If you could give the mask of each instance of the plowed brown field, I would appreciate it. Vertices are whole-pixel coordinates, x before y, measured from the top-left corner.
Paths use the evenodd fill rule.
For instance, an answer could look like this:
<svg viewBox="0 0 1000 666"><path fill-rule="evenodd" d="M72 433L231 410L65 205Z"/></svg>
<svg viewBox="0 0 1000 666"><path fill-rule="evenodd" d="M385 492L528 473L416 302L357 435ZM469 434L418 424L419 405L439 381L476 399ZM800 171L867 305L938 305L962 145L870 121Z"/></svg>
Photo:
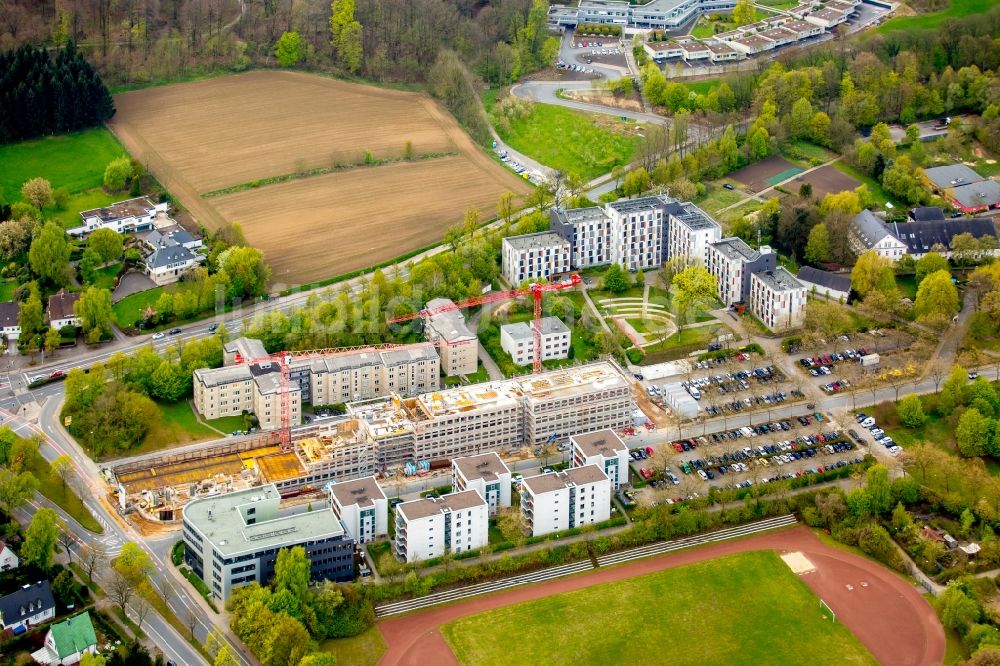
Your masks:
<svg viewBox="0 0 1000 666"><path fill-rule="evenodd" d="M529 185L491 160L437 104L425 95L383 89L293 72L253 72L247 74L124 93L115 97L117 112L110 126L132 155L143 162L200 223L211 229L229 220L242 222L248 242L264 251L273 269L273 280L289 286L365 267L439 240L447 227L461 220L464 210L476 206L486 215L493 215L497 198L504 192L527 193ZM345 170L205 199L203 193L314 168L357 163L368 150L377 158L400 158L408 140L417 154L448 153L448 157Z"/></svg>

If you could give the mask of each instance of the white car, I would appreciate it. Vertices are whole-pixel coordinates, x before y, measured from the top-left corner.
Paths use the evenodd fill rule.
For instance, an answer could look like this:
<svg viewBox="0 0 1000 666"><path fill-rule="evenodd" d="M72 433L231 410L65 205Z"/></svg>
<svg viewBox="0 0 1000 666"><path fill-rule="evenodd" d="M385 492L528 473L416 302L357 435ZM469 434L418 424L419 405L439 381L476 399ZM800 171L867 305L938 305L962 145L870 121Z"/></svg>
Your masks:
<svg viewBox="0 0 1000 666"><path fill-rule="evenodd" d="M161 339L165 337L165 335L162 331L154 334L153 334L152 338L153 340L157 340Z"/></svg>
<svg viewBox="0 0 1000 666"><path fill-rule="evenodd" d="M697 470L698 475L702 478L700 479L707 481L708 479L706 472L703 470Z"/></svg>

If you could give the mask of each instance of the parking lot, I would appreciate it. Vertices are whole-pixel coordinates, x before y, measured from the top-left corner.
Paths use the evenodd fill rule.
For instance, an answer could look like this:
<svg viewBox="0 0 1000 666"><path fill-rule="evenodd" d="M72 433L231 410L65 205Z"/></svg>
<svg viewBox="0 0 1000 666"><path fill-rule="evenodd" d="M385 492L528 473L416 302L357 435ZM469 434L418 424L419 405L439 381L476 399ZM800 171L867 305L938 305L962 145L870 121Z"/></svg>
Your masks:
<svg viewBox="0 0 1000 666"><path fill-rule="evenodd" d="M724 361L719 359L715 361L702 361L697 363L697 368L715 370L711 373L693 377L680 382L692 397L699 402L700 406L709 417L713 417L769 408L786 402L803 398L802 392L794 388L781 370L771 365L755 367L744 370L727 370L721 367ZM657 386L649 386L645 391L655 400L663 391Z"/></svg>
<svg viewBox="0 0 1000 666"><path fill-rule="evenodd" d="M660 502L674 503L695 496L704 496L710 488L748 488L754 485L819 473L861 462L864 455L864 439L852 428L846 430L817 412L812 415L754 426L711 433L700 437L673 441L660 450L633 449L631 467L645 482L647 487L629 490L635 498L628 501L647 505Z"/></svg>

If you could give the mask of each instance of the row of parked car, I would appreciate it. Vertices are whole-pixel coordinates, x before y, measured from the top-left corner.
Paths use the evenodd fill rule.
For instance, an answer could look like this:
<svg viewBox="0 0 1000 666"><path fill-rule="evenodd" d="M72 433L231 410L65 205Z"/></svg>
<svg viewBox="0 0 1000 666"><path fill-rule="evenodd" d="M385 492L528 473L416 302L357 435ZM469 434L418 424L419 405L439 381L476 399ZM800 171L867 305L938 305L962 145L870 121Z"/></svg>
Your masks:
<svg viewBox="0 0 1000 666"><path fill-rule="evenodd" d="M875 418L859 412L856 416L857 422L864 428L869 430L876 442L885 446L889 453L895 457L902 453L902 448L895 444L894 440L884 432L884 430L878 427Z"/></svg>
<svg viewBox="0 0 1000 666"><path fill-rule="evenodd" d="M863 356L867 356L871 352L866 348L862 347L856 349L850 348L840 352L819 355L811 357L804 357L799 359L799 363L806 369L817 369L830 366L840 362L859 359Z"/></svg>
<svg viewBox="0 0 1000 666"><path fill-rule="evenodd" d="M561 60L558 60L556 64L557 68L564 69L568 71L574 71L584 73L592 73L594 72L593 68L577 64L568 64Z"/></svg>
<svg viewBox="0 0 1000 666"><path fill-rule="evenodd" d="M821 386L822 390L829 394L838 393L848 389L851 385L849 381L845 379L841 379Z"/></svg>
<svg viewBox="0 0 1000 666"><path fill-rule="evenodd" d="M791 399L800 399L805 395L796 389L792 389L790 393L779 391L767 394L744 398L739 400L706 406L706 412L714 416L731 412L740 412L744 410L751 410L758 406L769 404L779 404Z"/></svg>
<svg viewBox="0 0 1000 666"><path fill-rule="evenodd" d="M764 446L748 447L736 452L683 462L680 466L681 471L686 474L696 473L699 477L706 481L714 479L716 474L724 475L729 473L749 471L750 465L767 466L774 464L779 466L821 455L832 455L854 449L852 442L840 439L839 434L835 432L824 435L808 436ZM818 471L823 471L827 466L820 466Z"/></svg>

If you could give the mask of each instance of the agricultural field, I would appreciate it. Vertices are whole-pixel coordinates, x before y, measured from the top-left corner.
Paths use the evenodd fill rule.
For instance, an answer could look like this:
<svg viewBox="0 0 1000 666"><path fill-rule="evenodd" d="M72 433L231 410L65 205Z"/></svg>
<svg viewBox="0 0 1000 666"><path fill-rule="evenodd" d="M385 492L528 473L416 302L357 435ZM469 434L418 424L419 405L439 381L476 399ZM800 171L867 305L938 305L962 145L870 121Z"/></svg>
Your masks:
<svg viewBox="0 0 1000 666"><path fill-rule="evenodd" d="M291 284L348 272L438 241L447 227L461 220L464 210L475 205L488 217L499 195L509 190L522 195L530 186L488 157L435 102L425 96L290 72L256 72L124 93L114 98L118 111L109 127L199 222L212 230L227 221L242 222L248 243L263 250L274 271L274 280ZM364 236L384 238L372 248L353 240ZM414 160L404 161L408 141ZM384 233L385 224L392 224L392 233Z"/></svg>
<svg viewBox="0 0 1000 666"><path fill-rule="evenodd" d="M843 625L831 623L820 610L818 599L773 551L752 551L500 608L460 619L441 628L458 661L465 666L505 663L513 645L521 662L531 664L604 664L612 654L616 663L648 663L655 654L674 664L736 663L801 663L805 654L813 664L875 664L874 658ZM595 609L601 609L601 617L633 618L625 630L594 627ZM636 609L644 609L641 618L636 615Z"/></svg>

